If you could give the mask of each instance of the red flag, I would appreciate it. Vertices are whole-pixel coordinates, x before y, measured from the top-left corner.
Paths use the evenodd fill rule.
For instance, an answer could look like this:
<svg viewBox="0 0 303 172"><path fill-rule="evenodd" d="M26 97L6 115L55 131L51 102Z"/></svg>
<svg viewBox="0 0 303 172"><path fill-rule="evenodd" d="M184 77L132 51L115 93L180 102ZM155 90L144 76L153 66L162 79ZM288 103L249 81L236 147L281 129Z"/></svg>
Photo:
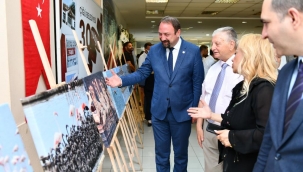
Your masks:
<svg viewBox="0 0 303 172"><path fill-rule="evenodd" d="M44 79L47 89L50 88L40 57L33 35L29 25L29 20L32 19L36 21L46 53L50 63L50 35L49 8L50 4L49 0L21 0L22 12L23 37L24 53L25 77L25 87L26 96L29 96L35 94L37 88L40 75L43 74Z"/></svg>

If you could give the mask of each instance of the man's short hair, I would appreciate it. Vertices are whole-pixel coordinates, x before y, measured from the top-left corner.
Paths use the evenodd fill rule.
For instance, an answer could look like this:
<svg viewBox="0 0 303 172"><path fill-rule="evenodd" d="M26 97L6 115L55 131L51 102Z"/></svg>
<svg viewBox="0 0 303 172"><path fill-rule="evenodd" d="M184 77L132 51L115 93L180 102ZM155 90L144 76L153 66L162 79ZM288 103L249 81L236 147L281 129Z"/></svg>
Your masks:
<svg viewBox="0 0 303 172"><path fill-rule="evenodd" d="M228 41L234 41L235 43L235 50L237 47L237 34L233 27L227 26L226 27L222 27L215 30L212 35L213 37L217 34L220 33L224 32L223 33L227 34L228 38Z"/></svg>
<svg viewBox="0 0 303 172"><path fill-rule="evenodd" d="M130 42L125 42L123 45L124 48L128 46L129 43L132 43Z"/></svg>
<svg viewBox="0 0 303 172"><path fill-rule="evenodd" d="M293 8L297 9L298 11L303 12L303 1L301 0L272 0L271 6L272 6L273 11L277 12L280 16L282 20L286 15L288 13L288 9Z"/></svg>
<svg viewBox="0 0 303 172"><path fill-rule="evenodd" d="M200 51L207 49L208 49L208 46L204 45L201 45L200 47Z"/></svg>
<svg viewBox="0 0 303 172"><path fill-rule="evenodd" d="M161 23L171 23L174 29L175 33L175 35L180 28L181 30L181 26L180 23L177 18L169 16L166 16L162 18L160 22Z"/></svg>
<svg viewBox="0 0 303 172"><path fill-rule="evenodd" d="M144 44L144 45L145 50L148 46L152 46L153 45L149 42L148 42Z"/></svg>

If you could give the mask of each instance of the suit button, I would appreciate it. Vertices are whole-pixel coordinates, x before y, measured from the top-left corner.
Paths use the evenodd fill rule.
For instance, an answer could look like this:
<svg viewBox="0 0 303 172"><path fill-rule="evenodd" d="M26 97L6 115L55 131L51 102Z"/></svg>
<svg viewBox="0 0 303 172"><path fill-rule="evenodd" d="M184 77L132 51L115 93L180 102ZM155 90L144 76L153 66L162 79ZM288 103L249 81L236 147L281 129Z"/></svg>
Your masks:
<svg viewBox="0 0 303 172"><path fill-rule="evenodd" d="M169 100L169 98L166 99Z"/></svg>
<svg viewBox="0 0 303 172"><path fill-rule="evenodd" d="M172 87L171 83L169 86L170 87Z"/></svg>
<svg viewBox="0 0 303 172"><path fill-rule="evenodd" d="M281 156L278 152L275 157L275 161L276 159L277 161L281 159Z"/></svg>

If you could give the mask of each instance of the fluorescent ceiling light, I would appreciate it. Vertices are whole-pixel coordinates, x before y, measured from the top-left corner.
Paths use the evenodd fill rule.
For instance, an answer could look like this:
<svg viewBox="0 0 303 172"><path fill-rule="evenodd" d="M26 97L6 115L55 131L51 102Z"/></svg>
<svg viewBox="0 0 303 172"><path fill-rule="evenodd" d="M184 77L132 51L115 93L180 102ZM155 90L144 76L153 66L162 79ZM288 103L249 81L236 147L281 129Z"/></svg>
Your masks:
<svg viewBox="0 0 303 172"><path fill-rule="evenodd" d="M215 0L215 3L236 3L240 0Z"/></svg>
<svg viewBox="0 0 303 172"><path fill-rule="evenodd" d="M146 0L146 3L166 3L169 1L167 0Z"/></svg>
<svg viewBox="0 0 303 172"><path fill-rule="evenodd" d="M146 13L147 15L158 14L163 14L164 12L164 10L147 10Z"/></svg>

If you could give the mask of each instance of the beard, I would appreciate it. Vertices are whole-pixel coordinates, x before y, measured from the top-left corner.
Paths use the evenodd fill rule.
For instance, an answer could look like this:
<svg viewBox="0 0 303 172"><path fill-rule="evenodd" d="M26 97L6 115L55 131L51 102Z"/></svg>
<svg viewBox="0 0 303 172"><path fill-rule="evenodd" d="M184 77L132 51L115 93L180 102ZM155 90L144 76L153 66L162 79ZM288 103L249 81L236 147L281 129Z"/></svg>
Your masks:
<svg viewBox="0 0 303 172"><path fill-rule="evenodd" d="M170 48L170 41L168 40L163 40L165 41L161 41L163 46L166 48Z"/></svg>

